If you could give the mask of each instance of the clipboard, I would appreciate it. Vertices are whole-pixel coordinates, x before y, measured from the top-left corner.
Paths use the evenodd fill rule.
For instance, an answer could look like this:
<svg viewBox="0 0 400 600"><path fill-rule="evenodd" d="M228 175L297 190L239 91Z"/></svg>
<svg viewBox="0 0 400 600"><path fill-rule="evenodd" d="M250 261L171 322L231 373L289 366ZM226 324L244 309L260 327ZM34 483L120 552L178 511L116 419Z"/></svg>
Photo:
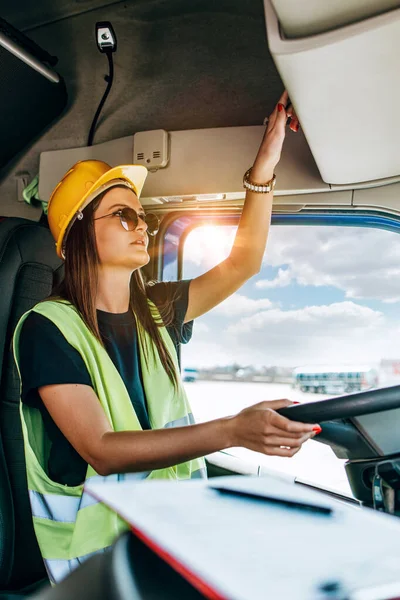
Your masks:
<svg viewBox="0 0 400 600"><path fill-rule="evenodd" d="M176 482L158 480L99 484L88 482L85 487L88 493L106 504L128 522L133 534L180 574L208 600L318 600L325 585L335 582L350 596L355 590L398 580L398 565L400 561L400 520L368 509L359 509L318 492L273 477L231 476L210 479Z"/></svg>

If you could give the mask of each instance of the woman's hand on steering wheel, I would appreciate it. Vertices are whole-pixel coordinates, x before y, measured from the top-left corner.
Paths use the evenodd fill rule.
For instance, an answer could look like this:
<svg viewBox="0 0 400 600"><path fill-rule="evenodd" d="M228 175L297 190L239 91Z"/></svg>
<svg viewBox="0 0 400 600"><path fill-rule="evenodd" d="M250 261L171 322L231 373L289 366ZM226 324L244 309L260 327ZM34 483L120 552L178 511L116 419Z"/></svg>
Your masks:
<svg viewBox="0 0 400 600"><path fill-rule="evenodd" d="M295 403L285 399L270 401L264 401L249 407L232 417L230 422L232 429L232 447L244 447L268 455L287 457L292 457L299 451L303 443L317 435L322 430L318 424L310 424L293 421L277 413L275 410L293 405Z"/></svg>

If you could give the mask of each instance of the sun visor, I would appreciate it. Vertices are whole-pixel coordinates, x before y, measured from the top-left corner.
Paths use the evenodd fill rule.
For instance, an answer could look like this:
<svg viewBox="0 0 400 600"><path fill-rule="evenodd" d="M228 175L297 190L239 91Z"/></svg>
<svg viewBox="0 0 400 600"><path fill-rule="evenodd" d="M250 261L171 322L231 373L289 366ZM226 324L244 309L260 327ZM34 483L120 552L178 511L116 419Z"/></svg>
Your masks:
<svg viewBox="0 0 400 600"><path fill-rule="evenodd" d="M400 121L397 117L400 95L399 61L400 51L400 8L321 34L289 40L283 33L271 0L264 0L269 48L282 79L298 114L303 130L323 180L328 183L343 185L381 179L400 175Z"/></svg>
<svg viewBox="0 0 400 600"><path fill-rule="evenodd" d="M165 132L168 139L166 145L165 137L150 131L114 140L93 146L43 152L40 159L39 194L42 200L47 201L56 185L71 166L79 160L94 159L102 160L113 166L120 164L142 164L151 167L142 192L141 201L143 205L186 205L243 201L245 194L242 183L244 173L253 163L265 131L265 125L253 126ZM333 195L330 186L322 181L312 155L302 132L294 133L288 129L281 160L276 169L277 183L275 190L275 203L292 205L302 203L303 199L315 197L322 204L332 202L332 194L339 204L350 204L351 192L338 191ZM168 150L168 158L163 155L163 148L158 148L157 141L161 141ZM164 167L153 168L158 157Z"/></svg>

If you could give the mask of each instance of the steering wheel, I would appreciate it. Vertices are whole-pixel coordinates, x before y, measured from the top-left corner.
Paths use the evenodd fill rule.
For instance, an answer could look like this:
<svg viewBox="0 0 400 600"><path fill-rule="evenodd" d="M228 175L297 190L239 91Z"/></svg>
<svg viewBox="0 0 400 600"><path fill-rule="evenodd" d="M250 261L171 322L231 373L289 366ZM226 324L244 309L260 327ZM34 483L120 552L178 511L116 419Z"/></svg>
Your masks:
<svg viewBox="0 0 400 600"><path fill-rule="evenodd" d="M371 443L353 426L343 421L346 419L367 414L376 413L400 408L400 385L390 387L370 390L310 403L298 405L294 405L277 410L278 413L292 420L309 423L321 423L322 431L314 440L330 445L338 457L355 459L377 457L378 453Z"/></svg>

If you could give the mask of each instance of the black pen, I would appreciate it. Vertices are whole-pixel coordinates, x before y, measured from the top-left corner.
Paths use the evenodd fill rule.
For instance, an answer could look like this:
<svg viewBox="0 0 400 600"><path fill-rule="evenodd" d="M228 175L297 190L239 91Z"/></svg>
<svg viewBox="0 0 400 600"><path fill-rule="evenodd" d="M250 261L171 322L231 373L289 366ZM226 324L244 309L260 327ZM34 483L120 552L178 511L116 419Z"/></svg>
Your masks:
<svg viewBox="0 0 400 600"><path fill-rule="evenodd" d="M331 507L308 503L302 500L295 500L287 498L263 494L262 495L247 491L223 487L212 486L212 489L224 494L235 496L249 497L255 499L269 502L291 508L295 508L307 511L315 512L323 514L329 515L334 511Z"/></svg>

